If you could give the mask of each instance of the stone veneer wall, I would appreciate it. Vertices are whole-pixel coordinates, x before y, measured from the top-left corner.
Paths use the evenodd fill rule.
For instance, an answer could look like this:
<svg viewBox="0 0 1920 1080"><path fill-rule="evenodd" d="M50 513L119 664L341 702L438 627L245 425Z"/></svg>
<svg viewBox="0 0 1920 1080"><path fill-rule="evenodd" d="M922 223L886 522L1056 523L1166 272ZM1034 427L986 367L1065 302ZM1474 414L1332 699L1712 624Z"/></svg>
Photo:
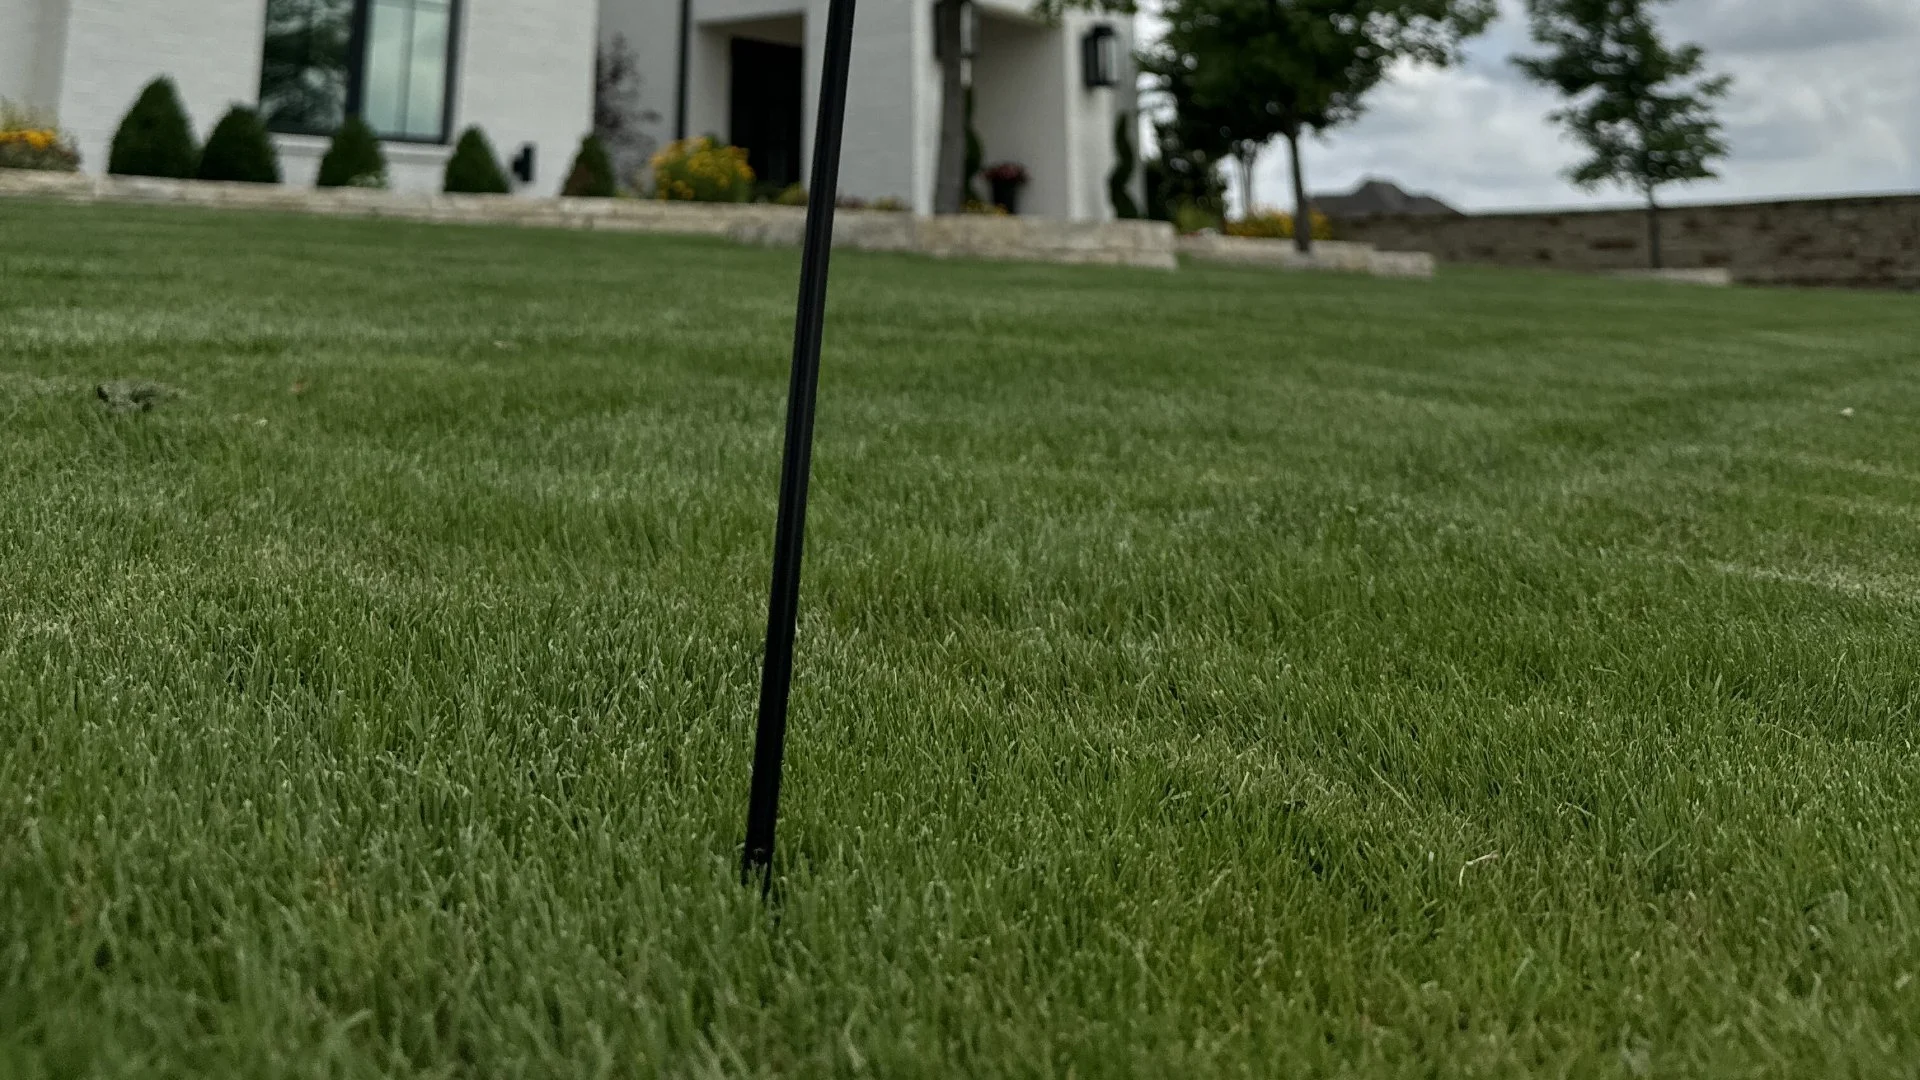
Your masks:
<svg viewBox="0 0 1920 1080"><path fill-rule="evenodd" d="M0 170L0 195L82 202L148 203L421 221L723 236L749 243L799 243L804 227L804 209L762 204L695 204L633 199L537 198L478 195L427 195L347 188L305 189L282 186ZM1133 221L1099 223L981 216L925 218L903 213L842 210L836 214L835 245L857 249L914 252L941 257L970 257L1176 269L1174 230L1166 223Z"/></svg>
<svg viewBox="0 0 1920 1080"><path fill-rule="evenodd" d="M1920 194L1672 207L1662 211L1663 263L1672 269L1726 269L1738 283L1920 289ZM1341 239L1368 243L1385 250L1429 252L1441 261L1582 271L1639 269L1647 265L1647 222L1642 210L1602 210L1478 215L1455 217L1381 216L1343 219L1335 223Z"/></svg>

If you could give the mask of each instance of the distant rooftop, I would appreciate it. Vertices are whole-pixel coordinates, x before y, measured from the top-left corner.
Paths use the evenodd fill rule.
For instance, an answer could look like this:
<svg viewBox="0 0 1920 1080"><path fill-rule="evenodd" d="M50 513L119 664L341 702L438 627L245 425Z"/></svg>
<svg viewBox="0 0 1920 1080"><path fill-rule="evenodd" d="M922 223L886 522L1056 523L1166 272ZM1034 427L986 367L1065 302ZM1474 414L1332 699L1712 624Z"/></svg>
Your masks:
<svg viewBox="0 0 1920 1080"><path fill-rule="evenodd" d="M1462 212L1430 195L1408 193L1391 181L1370 178L1359 184L1352 192L1342 195L1316 195L1312 197L1314 208L1332 218L1355 217L1374 215L1435 215L1458 216Z"/></svg>

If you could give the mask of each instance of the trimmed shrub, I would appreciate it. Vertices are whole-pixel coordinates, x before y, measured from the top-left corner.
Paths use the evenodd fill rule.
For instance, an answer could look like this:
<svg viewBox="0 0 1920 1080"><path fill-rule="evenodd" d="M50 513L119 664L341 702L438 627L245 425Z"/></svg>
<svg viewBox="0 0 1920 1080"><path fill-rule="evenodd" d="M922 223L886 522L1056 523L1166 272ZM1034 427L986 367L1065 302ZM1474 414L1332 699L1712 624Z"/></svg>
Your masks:
<svg viewBox="0 0 1920 1080"><path fill-rule="evenodd" d="M1108 178L1109 199L1116 217L1123 220L1136 219L1142 216L1129 188L1137 166L1132 129L1134 121L1132 114L1123 113L1116 118L1114 137L1115 165Z"/></svg>
<svg viewBox="0 0 1920 1080"><path fill-rule="evenodd" d="M110 144L108 172L117 175L190 178L194 175L199 156L189 120L171 80L163 76L155 79L147 85L121 122Z"/></svg>
<svg viewBox="0 0 1920 1080"><path fill-rule="evenodd" d="M578 197L611 197L618 193L612 163L603 144L597 136L590 135L584 138L561 192L563 196Z"/></svg>
<svg viewBox="0 0 1920 1080"><path fill-rule="evenodd" d="M0 99L0 168L71 172L78 170L80 157L69 136L59 130L51 118Z"/></svg>
<svg viewBox="0 0 1920 1080"><path fill-rule="evenodd" d="M1210 230L1219 231L1222 224L1220 216L1209 207L1191 202L1183 202L1171 207L1172 223L1180 234L1189 235Z"/></svg>
<svg viewBox="0 0 1920 1080"><path fill-rule="evenodd" d="M469 127L462 134L446 166L443 188L446 193L507 194L510 190L508 181L489 142L478 127Z"/></svg>
<svg viewBox="0 0 1920 1080"><path fill-rule="evenodd" d="M803 185L795 183L781 191L773 200L774 204L792 207L806 207L809 203L809 193Z"/></svg>
<svg viewBox="0 0 1920 1080"><path fill-rule="evenodd" d="M335 132L328 149L320 164L316 184L321 187L346 187L385 188L387 184L387 166L377 137L364 120L357 116L349 116Z"/></svg>
<svg viewBox="0 0 1920 1080"><path fill-rule="evenodd" d="M974 124L974 89L969 85L965 92L965 135L963 203L969 201L983 201L975 184L984 167L984 145Z"/></svg>
<svg viewBox="0 0 1920 1080"><path fill-rule="evenodd" d="M1294 216L1288 212L1256 210L1253 214L1236 221L1227 222L1222 231L1229 236L1270 239L1292 239L1294 235ZM1312 215L1312 235L1314 239L1329 240L1333 238L1333 229L1330 218L1315 210Z"/></svg>
<svg viewBox="0 0 1920 1080"><path fill-rule="evenodd" d="M714 202L746 202L752 199L755 174L747 162L748 154L744 148L721 145L709 135L672 142L654 155L651 161L655 184L655 197L660 200Z"/></svg>
<svg viewBox="0 0 1920 1080"><path fill-rule="evenodd" d="M204 180L233 181L269 184L281 182L281 175L276 151L266 128L256 111L236 104L225 114L212 131L202 152L196 176Z"/></svg>

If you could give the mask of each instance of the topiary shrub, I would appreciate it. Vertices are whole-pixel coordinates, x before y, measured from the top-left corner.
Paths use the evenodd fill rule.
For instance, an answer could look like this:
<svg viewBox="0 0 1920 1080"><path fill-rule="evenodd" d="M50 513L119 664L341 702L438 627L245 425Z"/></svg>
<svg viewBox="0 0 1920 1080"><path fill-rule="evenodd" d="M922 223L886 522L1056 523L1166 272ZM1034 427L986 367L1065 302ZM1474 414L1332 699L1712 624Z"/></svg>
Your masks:
<svg viewBox="0 0 1920 1080"><path fill-rule="evenodd" d="M203 149L196 175L199 179L271 184L280 182L281 175L276 151L266 128L256 111L236 104L217 123Z"/></svg>
<svg viewBox="0 0 1920 1080"><path fill-rule="evenodd" d="M590 135L584 138L561 192L564 197L613 197L617 192L612 161L598 136Z"/></svg>
<svg viewBox="0 0 1920 1080"><path fill-rule="evenodd" d="M510 191L508 181L487 139L478 127L470 127L463 133L446 165L443 190L448 193L472 193L505 194Z"/></svg>
<svg viewBox="0 0 1920 1080"><path fill-rule="evenodd" d="M121 122L110 144L108 172L119 175L190 178L194 175L199 156L189 120L171 80L160 76L148 84Z"/></svg>
<svg viewBox="0 0 1920 1080"><path fill-rule="evenodd" d="M747 162L747 151L743 148L720 145L710 135L671 142L650 159L655 183L655 197L660 200L715 202L747 202L752 198L755 174Z"/></svg>
<svg viewBox="0 0 1920 1080"><path fill-rule="evenodd" d="M321 161L316 183L320 187L348 187L385 188L387 184L387 167L378 139L370 127L359 116L349 116L335 132L328 149Z"/></svg>
<svg viewBox="0 0 1920 1080"><path fill-rule="evenodd" d="M980 197L976 184L977 179L984 168L984 150L983 143L974 124L974 97L973 90L970 85L965 92L965 127L964 180L963 201L984 201Z"/></svg>
<svg viewBox="0 0 1920 1080"><path fill-rule="evenodd" d="M1116 217L1123 220L1136 219L1141 216L1139 206L1133 199L1130 188L1137 164L1132 130L1134 118L1126 112L1116 118L1114 137L1115 165L1108 178L1109 198Z"/></svg>

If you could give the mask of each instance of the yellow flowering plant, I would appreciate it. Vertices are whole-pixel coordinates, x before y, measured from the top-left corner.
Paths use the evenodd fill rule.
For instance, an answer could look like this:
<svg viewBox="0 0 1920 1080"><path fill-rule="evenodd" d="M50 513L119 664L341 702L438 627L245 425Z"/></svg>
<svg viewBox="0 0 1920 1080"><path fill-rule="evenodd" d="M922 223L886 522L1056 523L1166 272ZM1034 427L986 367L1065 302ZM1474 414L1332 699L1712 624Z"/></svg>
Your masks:
<svg viewBox="0 0 1920 1080"><path fill-rule="evenodd" d="M1253 214L1225 224L1222 231L1229 236L1272 239L1292 239L1294 235L1294 216L1288 212L1273 210L1256 210ZM1332 240L1333 228L1330 218L1315 210L1312 214L1312 238L1319 240Z"/></svg>
<svg viewBox="0 0 1920 1080"><path fill-rule="evenodd" d="M78 170L80 157L70 138L38 114L17 107L5 101L0 101L0 168L26 169L70 172Z"/></svg>
<svg viewBox="0 0 1920 1080"><path fill-rule="evenodd" d="M712 137L703 136L669 143L651 158L655 198L668 201L747 202L752 198L755 174L747 162L747 151L743 148L718 144Z"/></svg>

